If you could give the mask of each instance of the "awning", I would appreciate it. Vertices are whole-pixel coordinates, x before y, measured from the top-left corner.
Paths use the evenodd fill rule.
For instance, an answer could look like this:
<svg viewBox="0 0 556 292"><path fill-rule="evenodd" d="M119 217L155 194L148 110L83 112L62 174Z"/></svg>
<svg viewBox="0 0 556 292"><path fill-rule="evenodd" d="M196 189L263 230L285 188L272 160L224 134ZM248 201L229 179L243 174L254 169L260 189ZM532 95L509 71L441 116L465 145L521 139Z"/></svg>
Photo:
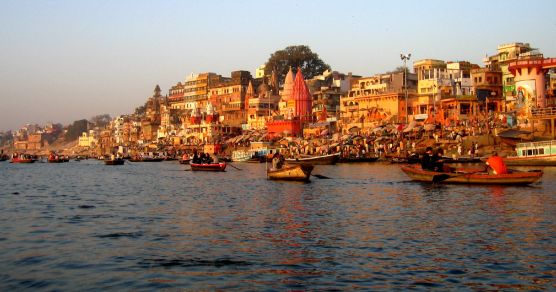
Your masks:
<svg viewBox="0 0 556 292"><path fill-rule="evenodd" d="M416 121L411 121L409 125L402 131L405 133L411 131L416 125Z"/></svg>

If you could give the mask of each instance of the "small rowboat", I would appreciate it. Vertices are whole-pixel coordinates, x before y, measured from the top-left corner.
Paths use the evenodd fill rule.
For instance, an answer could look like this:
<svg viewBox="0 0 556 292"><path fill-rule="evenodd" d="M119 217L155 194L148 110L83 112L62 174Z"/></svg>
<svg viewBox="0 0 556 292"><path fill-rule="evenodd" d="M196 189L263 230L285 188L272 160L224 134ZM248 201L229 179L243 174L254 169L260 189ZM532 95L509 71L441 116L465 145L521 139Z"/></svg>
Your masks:
<svg viewBox="0 0 556 292"><path fill-rule="evenodd" d="M267 175L268 179L273 180L301 181L309 181L311 173L314 167L310 164L299 164L295 165L288 165L283 167L279 169L271 169L267 170Z"/></svg>
<svg viewBox="0 0 556 292"><path fill-rule="evenodd" d="M114 159L108 159L104 160L105 165L123 165L125 160L121 158L116 158Z"/></svg>
<svg viewBox="0 0 556 292"><path fill-rule="evenodd" d="M337 163L339 159L340 155L340 153L336 153L334 154L325 155L319 156L314 156L306 157L291 159L286 159L285 161L286 163L295 164L302 164L323 165L332 165Z"/></svg>
<svg viewBox="0 0 556 292"><path fill-rule="evenodd" d="M50 158L46 161L48 161L48 163L62 163L66 162L65 159L61 158Z"/></svg>
<svg viewBox="0 0 556 292"><path fill-rule="evenodd" d="M204 163L202 164L190 163L191 169L193 171L225 171L226 165L225 161L221 163Z"/></svg>
<svg viewBox="0 0 556 292"><path fill-rule="evenodd" d="M133 162L160 162L164 160L164 158L162 157L155 157L157 158L149 157L143 157L141 158L132 158L128 161Z"/></svg>
<svg viewBox="0 0 556 292"><path fill-rule="evenodd" d="M181 164L190 164L191 159L180 159L179 162Z"/></svg>
<svg viewBox="0 0 556 292"><path fill-rule="evenodd" d="M475 184L493 184L516 185L525 185L533 183L539 180L542 176L543 172L539 170L535 170L527 172L515 171L510 172L512 173L495 175L484 172L450 173L436 172L427 170L423 170L419 165L402 165L401 170L409 176L412 180L417 181L433 183Z"/></svg>
<svg viewBox="0 0 556 292"><path fill-rule="evenodd" d="M37 160L36 159L30 158L22 158L16 157L11 159L10 163L33 163Z"/></svg>

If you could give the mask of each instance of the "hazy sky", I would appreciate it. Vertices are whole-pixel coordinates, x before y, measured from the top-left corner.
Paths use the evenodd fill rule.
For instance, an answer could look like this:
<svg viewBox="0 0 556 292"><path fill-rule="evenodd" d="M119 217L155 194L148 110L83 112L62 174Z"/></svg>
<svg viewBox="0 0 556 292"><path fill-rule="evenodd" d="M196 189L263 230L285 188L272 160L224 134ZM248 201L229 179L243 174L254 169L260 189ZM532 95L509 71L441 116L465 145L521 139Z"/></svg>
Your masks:
<svg viewBox="0 0 556 292"><path fill-rule="evenodd" d="M233 70L247 70L252 72L269 58L270 54L289 45L307 45L335 70L367 76L391 70L401 65L400 52L411 53L410 65L416 60L430 58L452 61L465 60L482 65L482 57L495 53L498 44L514 42L528 42L549 57L556 57L556 1L473 0L461 1L369 1L285 1L205 0L99 1L0 0L0 130L16 129L27 123L59 122L67 124L75 120L105 113L114 115L130 113L151 95L156 84L160 85L164 93L188 74L211 71L228 77Z"/></svg>

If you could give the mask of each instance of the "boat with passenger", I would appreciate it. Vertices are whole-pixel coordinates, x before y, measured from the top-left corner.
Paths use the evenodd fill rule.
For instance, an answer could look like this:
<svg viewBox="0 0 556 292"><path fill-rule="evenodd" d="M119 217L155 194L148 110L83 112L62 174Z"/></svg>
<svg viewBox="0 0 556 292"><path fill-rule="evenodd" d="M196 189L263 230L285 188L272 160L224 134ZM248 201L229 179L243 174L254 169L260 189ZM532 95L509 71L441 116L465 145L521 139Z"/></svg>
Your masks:
<svg viewBox="0 0 556 292"><path fill-rule="evenodd" d="M14 153L11 158L10 163L33 163L37 160L34 156L26 154L22 154Z"/></svg>
<svg viewBox="0 0 556 292"><path fill-rule="evenodd" d="M291 164L301 164L324 165L331 165L335 164L339 161L340 155L340 153L336 153L332 154L316 156L304 156L297 158L293 158L285 159L285 162Z"/></svg>
<svg viewBox="0 0 556 292"><path fill-rule="evenodd" d="M224 162L219 162L221 163L190 163L191 169L193 171L225 171L226 165L228 165Z"/></svg>
<svg viewBox="0 0 556 292"><path fill-rule="evenodd" d="M510 156L503 158L504 162L508 165L515 166L556 166L556 140L552 140L548 141L544 141L520 143L516 144L516 156Z"/></svg>
<svg viewBox="0 0 556 292"><path fill-rule="evenodd" d="M415 164L402 165L401 170L413 180L422 182L435 183L460 184L490 184L513 185L524 185L531 184L541 179L543 172L539 170L524 171L510 170L509 173L501 174L491 174L486 172L485 168L481 168L478 170L468 170L470 171L461 170L454 172L439 172L422 169L420 165Z"/></svg>

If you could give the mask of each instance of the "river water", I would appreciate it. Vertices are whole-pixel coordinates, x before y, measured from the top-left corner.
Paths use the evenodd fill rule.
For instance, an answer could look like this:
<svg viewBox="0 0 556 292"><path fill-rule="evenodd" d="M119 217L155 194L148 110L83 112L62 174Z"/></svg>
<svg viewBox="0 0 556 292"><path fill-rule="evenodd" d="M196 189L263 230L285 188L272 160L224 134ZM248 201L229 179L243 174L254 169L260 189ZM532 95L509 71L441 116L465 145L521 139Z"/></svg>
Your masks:
<svg viewBox="0 0 556 292"><path fill-rule="evenodd" d="M326 166L316 166L313 173L331 177L327 179L312 178L310 183L275 182L265 180L264 164L237 163L222 173L183 171L189 168L176 162L144 163L127 163L122 166L106 166L96 159L62 164L37 163L28 165L0 162L0 290L150 290L172 288L191 290L377 290L381 289L456 290L555 289L556 277L556 168L544 168L545 174L541 183L526 187L433 185L412 182L394 165L381 163Z"/></svg>

